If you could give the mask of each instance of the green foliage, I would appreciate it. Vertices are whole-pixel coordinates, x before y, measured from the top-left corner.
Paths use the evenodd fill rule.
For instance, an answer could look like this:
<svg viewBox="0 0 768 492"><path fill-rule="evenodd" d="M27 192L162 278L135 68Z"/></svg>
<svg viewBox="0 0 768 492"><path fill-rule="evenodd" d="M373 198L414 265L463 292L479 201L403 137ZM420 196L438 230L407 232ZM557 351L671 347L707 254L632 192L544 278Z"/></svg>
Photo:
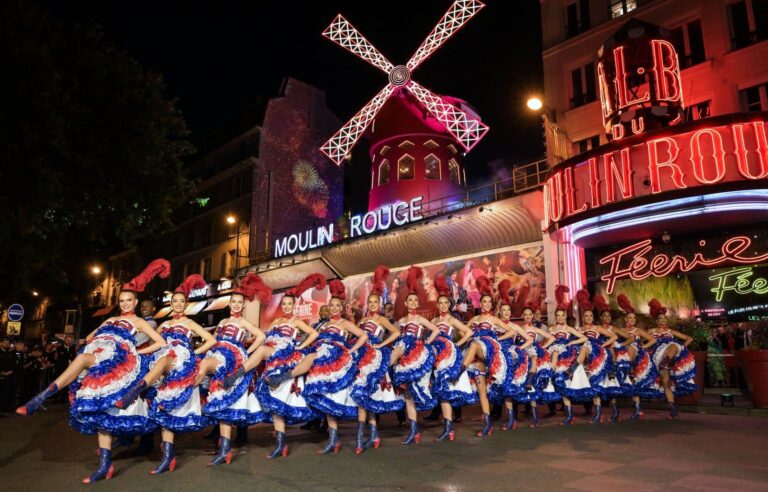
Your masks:
<svg viewBox="0 0 768 492"><path fill-rule="evenodd" d="M194 150L186 139L187 129L174 101L164 99L162 77L142 66L105 40L95 28L66 27L51 20L40 10L21 0L3 2L0 8L0 57L4 62L4 91L0 91L0 161L0 210L0 269L4 277L0 287L0 299L34 287L49 294L71 294L84 289L86 263L116 248L131 247L137 239L153 234L171 225L171 213L190 198L192 187L184 172L181 159Z"/></svg>
<svg viewBox="0 0 768 492"><path fill-rule="evenodd" d="M694 340L689 346L690 350L699 351L703 351L707 349L710 328L708 324L694 319L686 321L681 320L675 328L679 331L686 334Z"/></svg>
<svg viewBox="0 0 768 492"><path fill-rule="evenodd" d="M768 350L768 320L764 319L757 323L752 332L752 342L750 348L758 350Z"/></svg>

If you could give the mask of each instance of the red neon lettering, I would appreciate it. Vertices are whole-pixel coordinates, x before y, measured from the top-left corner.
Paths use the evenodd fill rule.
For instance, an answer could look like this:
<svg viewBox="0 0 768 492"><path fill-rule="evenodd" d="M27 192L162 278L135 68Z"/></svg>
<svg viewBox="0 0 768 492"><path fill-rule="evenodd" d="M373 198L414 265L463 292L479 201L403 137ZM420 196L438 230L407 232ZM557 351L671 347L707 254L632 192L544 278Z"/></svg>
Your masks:
<svg viewBox="0 0 768 492"><path fill-rule="evenodd" d="M690 144L691 148L691 155L690 159L692 164L695 178L702 184L714 184L719 182L725 175L726 170L725 165L725 153L721 134L714 129L708 128L695 132L691 138ZM716 173L714 179L707 179L705 175L705 160L702 151L701 139L704 135L708 135L712 143L712 159ZM711 160L707 158L707 163Z"/></svg>
<svg viewBox="0 0 768 492"><path fill-rule="evenodd" d="M743 177L754 180L758 179L762 179L768 176L768 142L766 135L764 123L760 122L752 122L755 139L757 143L757 154L759 165L759 170L758 174L751 174L748 158L748 152L746 149L744 133L744 125L740 124L735 124L731 126L732 135L733 137L738 170Z"/></svg>
<svg viewBox="0 0 768 492"><path fill-rule="evenodd" d="M591 202L592 208L595 208L601 206L599 183L600 184L599 176L599 172L596 158L590 158L588 161L590 180Z"/></svg>
<svg viewBox="0 0 768 492"><path fill-rule="evenodd" d="M642 133L644 130L644 121L643 117L638 117L640 118L636 118L631 121L631 127L632 133L636 135Z"/></svg>
<svg viewBox="0 0 768 492"><path fill-rule="evenodd" d="M614 141L622 139L625 135L625 131L624 126L620 124L615 124L617 125L612 125L611 129L612 139Z"/></svg>
<svg viewBox="0 0 768 492"><path fill-rule="evenodd" d="M555 173L548 181L546 185L547 191L546 189L548 200L548 214L550 222L557 222L563 218L564 210L562 204L562 173Z"/></svg>
<svg viewBox="0 0 768 492"><path fill-rule="evenodd" d="M628 199L634 197L634 192L630 159L630 148L623 148L620 152L621 169L617 165L611 152L603 156L606 188L607 203L612 203L616 200L614 183L618 184L621 194L621 199Z"/></svg>
<svg viewBox="0 0 768 492"><path fill-rule="evenodd" d="M611 98L610 90L608 85L604 67L601 61L597 66L598 84L599 84L601 100L601 106L604 125L610 116L613 110L613 104Z"/></svg>
<svg viewBox="0 0 768 492"><path fill-rule="evenodd" d="M761 255L747 256L741 255L750 249L751 239L745 236L737 236L729 239L722 244L720 256L706 260L701 252L696 252L690 260L679 255L670 256L664 253L654 255L650 260L645 256L652 248L650 239L636 243L604 257L598 262L602 265L608 265L609 271L600 278L607 283L606 291L609 295L614 291L617 280L628 279L635 281L644 280L650 276L663 277L677 270L688 272L696 268L709 268L726 264L757 264L768 260L768 252ZM705 246L703 240L700 245Z"/></svg>
<svg viewBox="0 0 768 492"><path fill-rule="evenodd" d="M655 87L656 99L659 101L678 102L682 102L682 95L680 73L678 56L673 45L667 41L661 40L651 40L651 46L654 63L653 70L656 82Z"/></svg>
<svg viewBox="0 0 768 492"><path fill-rule="evenodd" d="M573 183L573 176L574 168L570 167L564 170L564 185L566 216L568 216L585 211L589 206L584 202L581 207L582 208L576 209L575 200L575 187Z"/></svg>
<svg viewBox="0 0 768 492"><path fill-rule="evenodd" d="M620 109L633 105L649 101L650 96L647 90L643 96L632 99L628 86L625 60L623 51L624 47L622 46L613 50L615 64L616 76L615 80L616 92L618 96L618 104Z"/></svg>
<svg viewBox="0 0 768 492"><path fill-rule="evenodd" d="M664 167L669 167L672 171L672 179L676 188L681 189L688 188L683 179L684 175L681 169L675 162L680 152L679 147L675 140L669 137L664 137L653 140L647 142L649 163L649 170L652 189L652 193L655 194L662 192L662 185L659 170ZM667 149L668 157L666 161L659 161L658 143L666 143L668 147Z"/></svg>

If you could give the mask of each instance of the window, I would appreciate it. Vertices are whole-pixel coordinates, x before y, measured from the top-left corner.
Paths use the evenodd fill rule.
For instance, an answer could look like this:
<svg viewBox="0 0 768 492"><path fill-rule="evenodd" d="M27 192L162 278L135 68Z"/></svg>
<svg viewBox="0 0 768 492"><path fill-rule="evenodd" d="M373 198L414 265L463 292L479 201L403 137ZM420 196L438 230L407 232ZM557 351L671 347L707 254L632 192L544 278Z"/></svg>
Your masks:
<svg viewBox="0 0 768 492"><path fill-rule="evenodd" d="M705 61L705 52L701 24L701 20L696 20L688 23L671 30L671 35L673 44L677 52L681 68L686 68Z"/></svg>
<svg viewBox="0 0 768 492"><path fill-rule="evenodd" d="M742 0L728 5L728 9L732 49L736 50L768 38L768 0Z"/></svg>
<svg viewBox="0 0 768 492"><path fill-rule="evenodd" d="M424 147L434 150L433 149L439 148L439 144L433 140L430 139L423 143Z"/></svg>
<svg viewBox="0 0 768 492"><path fill-rule="evenodd" d="M577 35L588 30L590 27L589 4L589 0L578 0L566 6L566 33L569 38Z"/></svg>
<svg viewBox="0 0 768 492"><path fill-rule="evenodd" d="M207 257L201 261L201 274L205 280L210 280L212 277L211 273L212 262L212 257Z"/></svg>
<svg viewBox="0 0 768 492"><path fill-rule="evenodd" d="M744 111L768 111L768 83L767 83L739 91L740 110Z"/></svg>
<svg viewBox="0 0 768 492"><path fill-rule="evenodd" d="M571 71L571 93L572 95L570 108L574 108L596 100L595 71L594 64L591 63Z"/></svg>
<svg viewBox="0 0 768 492"><path fill-rule="evenodd" d="M415 173L415 161L413 157L405 153L398 161L398 180L407 180L414 179Z"/></svg>
<svg viewBox="0 0 768 492"><path fill-rule="evenodd" d="M425 164L425 175L426 179L439 180L441 179L440 160L433 154L429 154L424 160Z"/></svg>
<svg viewBox="0 0 768 492"><path fill-rule="evenodd" d="M390 176L390 164L387 159L383 159L379 165L378 172L378 185L381 186L385 185L389 182Z"/></svg>
<svg viewBox="0 0 768 492"><path fill-rule="evenodd" d="M227 254L226 252L221 254L220 261L220 266L219 273L218 277L224 277L228 275L227 262Z"/></svg>
<svg viewBox="0 0 768 492"><path fill-rule="evenodd" d="M410 148L414 147L414 144L410 141L406 140L401 143L397 146L401 149L406 150Z"/></svg>
<svg viewBox="0 0 768 492"><path fill-rule="evenodd" d="M636 9L637 8L637 4L636 0L610 0L610 7L611 19L616 18L626 14Z"/></svg>
<svg viewBox="0 0 768 492"><path fill-rule="evenodd" d="M450 159L448 163L449 174L450 180L453 184L460 185L461 183L461 178L460 167L458 163L454 159Z"/></svg>
<svg viewBox="0 0 768 492"><path fill-rule="evenodd" d="M450 153L454 154L454 155L458 153L458 151L455 145L451 144L450 144L446 147L452 152Z"/></svg>
<svg viewBox="0 0 768 492"><path fill-rule="evenodd" d="M574 151L580 154L599 147L600 143L599 136L593 136L575 142L573 143L574 147Z"/></svg>
<svg viewBox="0 0 768 492"><path fill-rule="evenodd" d="M381 156L385 156L390 150L392 148L388 147L390 146L384 145L379 152L379 153Z"/></svg>
<svg viewBox="0 0 768 492"><path fill-rule="evenodd" d="M234 269L236 258L236 250L232 250L228 251L227 256L228 254L227 267L227 276L231 276L234 271Z"/></svg>
<svg viewBox="0 0 768 492"><path fill-rule="evenodd" d="M685 109L686 121L691 121L698 120L710 117L710 101L704 101L696 104L688 105Z"/></svg>

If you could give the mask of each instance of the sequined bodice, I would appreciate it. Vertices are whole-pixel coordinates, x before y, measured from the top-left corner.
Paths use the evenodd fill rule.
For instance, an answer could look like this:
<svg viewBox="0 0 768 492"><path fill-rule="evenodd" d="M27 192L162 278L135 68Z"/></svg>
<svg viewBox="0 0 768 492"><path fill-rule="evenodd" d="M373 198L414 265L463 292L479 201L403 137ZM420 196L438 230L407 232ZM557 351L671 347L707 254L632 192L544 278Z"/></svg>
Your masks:
<svg viewBox="0 0 768 492"><path fill-rule="evenodd" d="M131 320L134 319L139 319L135 317L133 318L122 318L115 321L112 324L119 327L124 329L130 333L134 337L137 333L137 328Z"/></svg>
<svg viewBox="0 0 768 492"><path fill-rule="evenodd" d="M438 318L438 321L435 323L439 330L441 335L451 338L453 335L454 328L445 320L441 318Z"/></svg>
<svg viewBox="0 0 768 492"><path fill-rule="evenodd" d="M215 337L220 340L230 340L239 343L245 339L247 335L246 330L236 324L232 323L226 323L218 325L216 332Z"/></svg>
<svg viewBox="0 0 768 492"><path fill-rule="evenodd" d="M385 328L372 320L368 320L361 325L361 328L368 333L369 337L380 338Z"/></svg>
<svg viewBox="0 0 768 492"><path fill-rule="evenodd" d="M333 321L329 321L329 322L323 325L318 331L321 333L328 333L338 335L342 337L347 337L348 332L337 325Z"/></svg>
<svg viewBox="0 0 768 492"><path fill-rule="evenodd" d="M165 337L172 337L174 338L183 337L190 341L194 333L186 326L191 320L187 319L183 321L175 321L177 320L167 321L162 324L159 330L160 334Z"/></svg>
<svg viewBox="0 0 768 492"><path fill-rule="evenodd" d="M406 322L405 324L401 324L401 332L403 336L411 336L417 338L421 338L423 331L423 327L419 323L413 322Z"/></svg>
<svg viewBox="0 0 768 492"><path fill-rule="evenodd" d="M274 326L270 331L269 335L276 334L280 336L287 337L295 339L298 335L298 330L288 323L284 323Z"/></svg>

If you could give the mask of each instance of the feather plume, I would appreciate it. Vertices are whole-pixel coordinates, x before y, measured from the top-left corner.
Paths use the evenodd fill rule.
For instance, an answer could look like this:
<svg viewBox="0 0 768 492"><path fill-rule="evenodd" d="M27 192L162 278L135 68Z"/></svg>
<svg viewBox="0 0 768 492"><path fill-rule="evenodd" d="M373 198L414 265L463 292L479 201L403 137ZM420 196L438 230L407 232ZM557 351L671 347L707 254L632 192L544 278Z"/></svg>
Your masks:
<svg viewBox="0 0 768 492"><path fill-rule="evenodd" d="M306 277L296 286L286 291L285 295L293 297L298 297L311 288L314 288L320 290L324 289L326 285L326 279L321 273L312 273Z"/></svg>
<svg viewBox="0 0 768 492"><path fill-rule="evenodd" d="M190 275L182 282L180 286L175 289L174 293L179 293L183 294L187 298L188 298L192 290L199 289L205 287L207 284L203 277L197 273Z"/></svg>
<svg viewBox="0 0 768 492"><path fill-rule="evenodd" d="M166 278L169 276L171 269L170 263L164 259L156 259L149 264L140 274L133 279L122 286L122 291L130 291L138 293L143 292L150 281L157 276L161 278Z"/></svg>
<svg viewBox="0 0 768 492"><path fill-rule="evenodd" d="M632 305L630 300L624 293L620 293L617 297L617 301L619 308L627 314L631 313L635 313L635 310Z"/></svg>

